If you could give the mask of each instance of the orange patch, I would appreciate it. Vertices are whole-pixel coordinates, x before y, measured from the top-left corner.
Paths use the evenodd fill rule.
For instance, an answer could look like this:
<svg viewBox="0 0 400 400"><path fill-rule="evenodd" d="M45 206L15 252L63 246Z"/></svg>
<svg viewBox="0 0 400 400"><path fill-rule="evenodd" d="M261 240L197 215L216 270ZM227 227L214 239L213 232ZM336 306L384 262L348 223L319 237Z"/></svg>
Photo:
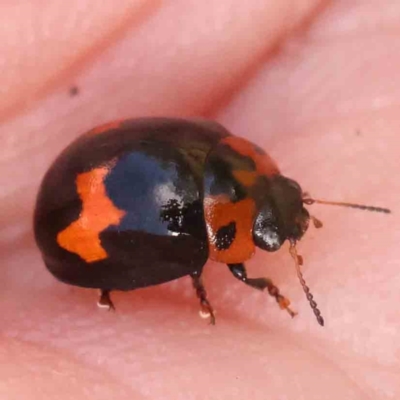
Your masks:
<svg viewBox="0 0 400 400"><path fill-rule="evenodd" d="M236 180L243 185L247 187L253 186L258 176L258 175L257 171L233 170L233 175Z"/></svg>
<svg viewBox="0 0 400 400"><path fill-rule="evenodd" d="M99 234L105 229L111 225L118 225L125 214L125 211L116 208L107 196L104 180L109 172L109 167L100 167L86 173L79 174L76 180L77 191L82 201L82 210L77 220L73 222L65 229L58 234L57 239L58 244L63 248L73 253L78 254L81 258L90 263L107 258L107 253L101 244Z"/></svg>
<svg viewBox="0 0 400 400"><path fill-rule="evenodd" d="M280 172L276 164L268 154L264 153L260 153L252 143L243 138L232 136L224 138L221 142L227 144L234 150L240 154L251 158L255 162L256 166L257 173L268 176L276 175Z"/></svg>
<svg viewBox="0 0 400 400"><path fill-rule="evenodd" d="M209 245L209 258L215 261L223 263L241 263L251 258L255 251L255 246L253 240L252 233L255 209L255 204L253 200L249 198L233 203L223 196L207 197L204 201L204 207ZM236 223L236 234L234 240L228 249L222 250L218 250L216 246L216 236L219 229L227 225L233 221Z"/></svg>
<svg viewBox="0 0 400 400"><path fill-rule="evenodd" d="M112 129L116 129L120 127L122 122L123 121L113 121L99 126L92 129L87 133L90 135L95 135L100 134L107 131Z"/></svg>

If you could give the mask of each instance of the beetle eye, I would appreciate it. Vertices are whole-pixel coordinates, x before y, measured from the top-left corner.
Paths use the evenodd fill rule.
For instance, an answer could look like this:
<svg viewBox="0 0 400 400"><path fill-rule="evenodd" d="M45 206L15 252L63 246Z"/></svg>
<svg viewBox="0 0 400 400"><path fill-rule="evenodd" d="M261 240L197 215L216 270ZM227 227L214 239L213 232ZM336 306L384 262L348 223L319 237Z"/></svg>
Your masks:
<svg viewBox="0 0 400 400"><path fill-rule="evenodd" d="M284 240L283 241L279 233L277 224L273 220L273 219L261 212L256 219L253 228L253 239L256 246L264 250L272 252L278 250L281 246Z"/></svg>

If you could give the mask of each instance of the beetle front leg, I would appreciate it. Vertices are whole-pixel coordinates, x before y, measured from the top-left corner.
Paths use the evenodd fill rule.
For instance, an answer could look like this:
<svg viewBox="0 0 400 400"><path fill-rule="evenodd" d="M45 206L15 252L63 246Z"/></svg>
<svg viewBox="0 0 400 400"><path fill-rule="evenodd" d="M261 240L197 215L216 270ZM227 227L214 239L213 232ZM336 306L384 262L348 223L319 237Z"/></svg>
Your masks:
<svg viewBox="0 0 400 400"><path fill-rule="evenodd" d="M236 264L227 264L234 277L245 283L247 285L254 288L259 290L263 290L267 289L270 295L275 298L281 309L285 309L293 318L297 313L293 311L289 308L290 302L288 299L281 295L279 290L270 279L262 277L263 278L248 278L246 270L244 264L240 263Z"/></svg>
<svg viewBox="0 0 400 400"><path fill-rule="evenodd" d="M200 301L201 309L201 313L202 313L210 318L210 324L215 326L215 313L210 303L207 298L207 293L204 287L201 277L201 272L196 272L191 274L193 286L196 291L196 294Z"/></svg>

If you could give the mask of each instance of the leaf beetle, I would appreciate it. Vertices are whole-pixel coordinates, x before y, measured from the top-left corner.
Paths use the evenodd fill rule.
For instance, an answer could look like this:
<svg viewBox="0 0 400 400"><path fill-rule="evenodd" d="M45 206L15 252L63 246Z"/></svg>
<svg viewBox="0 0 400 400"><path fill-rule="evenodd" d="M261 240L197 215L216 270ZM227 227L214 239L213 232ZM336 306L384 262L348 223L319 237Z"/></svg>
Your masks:
<svg viewBox="0 0 400 400"><path fill-rule="evenodd" d="M248 278L244 263L252 257L257 247L270 252L278 250L286 240L290 243L290 253L294 261L300 281L319 324L323 325L324 321L300 271L302 259L297 253L296 244L306 232L311 220L317 228L323 225L304 208L314 203L323 203L346 206L381 212L391 212L383 208L344 203L326 202L310 198L296 182L282 175L274 161L259 147L244 139L233 135L217 123L209 121L162 118L143 118L114 122L98 127L79 137L58 156L44 177L38 194L34 216L34 234L46 267L60 281L77 286L100 289L99 307L114 308L109 293L115 290L127 291L159 284L190 275L201 306L201 311L209 316L211 324L215 322L214 311L208 299L201 277L203 267L209 259L227 265L235 278L256 289L265 290L276 299L279 306L292 316L296 313L290 309L289 302L269 278Z"/></svg>

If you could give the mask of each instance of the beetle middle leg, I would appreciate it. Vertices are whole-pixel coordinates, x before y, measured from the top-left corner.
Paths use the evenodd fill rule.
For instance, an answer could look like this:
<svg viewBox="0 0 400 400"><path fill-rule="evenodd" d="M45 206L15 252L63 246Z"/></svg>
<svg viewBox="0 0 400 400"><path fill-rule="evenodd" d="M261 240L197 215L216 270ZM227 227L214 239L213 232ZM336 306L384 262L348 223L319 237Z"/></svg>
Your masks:
<svg viewBox="0 0 400 400"><path fill-rule="evenodd" d="M196 294L200 301L201 308L201 312L210 317L210 325L215 325L215 314L213 308L207 298L207 293L204 287L201 277L201 272L196 272L191 274L193 286L196 291Z"/></svg>
<svg viewBox="0 0 400 400"><path fill-rule="evenodd" d="M112 310L116 310L115 309L114 305L110 297L110 290L102 290L101 288L99 299L97 303L98 307L101 308L107 309L108 311Z"/></svg>
<svg viewBox="0 0 400 400"><path fill-rule="evenodd" d="M245 283L247 285L254 288L259 290L263 290L267 289L268 293L275 298L278 304L281 309L285 309L293 318L297 313L293 311L289 308L290 301L282 295L281 295L279 290L270 279L262 277L263 278L248 278L246 270L244 264L240 263L236 264L227 264L234 277Z"/></svg>

